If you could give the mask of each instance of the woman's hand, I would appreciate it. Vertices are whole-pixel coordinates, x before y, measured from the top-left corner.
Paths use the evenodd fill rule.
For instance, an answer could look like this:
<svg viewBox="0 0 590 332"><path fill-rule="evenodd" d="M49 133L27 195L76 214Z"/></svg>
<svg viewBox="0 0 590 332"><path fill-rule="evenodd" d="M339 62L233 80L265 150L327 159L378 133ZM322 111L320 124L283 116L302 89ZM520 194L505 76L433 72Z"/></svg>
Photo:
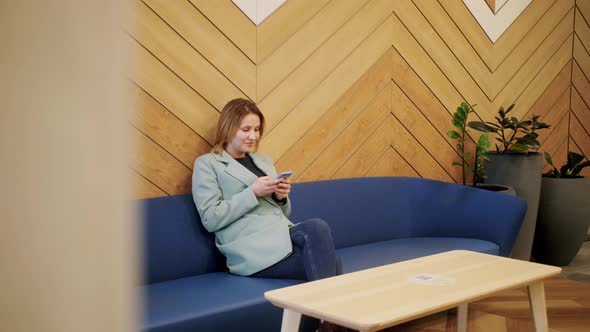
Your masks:
<svg viewBox="0 0 590 332"><path fill-rule="evenodd" d="M291 181L288 179L282 179L277 185L274 191L274 193L277 198L277 199L281 200L288 197L289 194L291 189Z"/></svg>
<svg viewBox="0 0 590 332"><path fill-rule="evenodd" d="M261 197L269 195L273 193L277 189L277 184L280 180L274 179L268 176L263 176L265 177L260 177L252 183L251 188L257 197Z"/></svg>

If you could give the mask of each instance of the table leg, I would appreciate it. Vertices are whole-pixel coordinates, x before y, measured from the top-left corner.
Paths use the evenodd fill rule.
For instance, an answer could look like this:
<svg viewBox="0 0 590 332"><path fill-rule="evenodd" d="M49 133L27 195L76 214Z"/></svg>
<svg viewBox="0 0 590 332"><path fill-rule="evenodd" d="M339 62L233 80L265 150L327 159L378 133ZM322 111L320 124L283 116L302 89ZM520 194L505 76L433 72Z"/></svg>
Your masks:
<svg viewBox="0 0 590 332"><path fill-rule="evenodd" d="M281 332L296 332L299 330L299 326L302 314L288 309L284 309L281 328Z"/></svg>
<svg viewBox="0 0 590 332"><path fill-rule="evenodd" d="M534 322L535 331L540 332L544 332L548 331L548 323L546 309L546 303L545 298L544 285L542 281L541 281L528 285L528 289L529 301L531 310Z"/></svg>
<svg viewBox="0 0 590 332"><path fill-rule="evenodd" d="M465 303L464 304L460 304L457 308L457 332L466 332L467 320L468 309L468 305L469 304Z"/></svg>

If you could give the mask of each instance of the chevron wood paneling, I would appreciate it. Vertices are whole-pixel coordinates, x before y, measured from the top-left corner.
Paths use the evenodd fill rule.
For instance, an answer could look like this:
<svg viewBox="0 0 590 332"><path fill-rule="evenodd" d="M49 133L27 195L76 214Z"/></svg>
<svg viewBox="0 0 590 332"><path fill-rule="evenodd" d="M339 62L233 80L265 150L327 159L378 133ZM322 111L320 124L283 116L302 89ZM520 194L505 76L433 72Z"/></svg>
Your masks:
<svg viewBox="0 0 590 332"><path fill-rule="evenodd" d="M125 27L133 57L129 88L136 101L129 115L129 124L138 143L131 165L137 197L152 197L190 192L190 176L195 158L210 150L219 112L227 101L235 97L249 98L257 103L267 118L267 131L261 143L261 152L271 156L279 170L293 170L295 182L349 177L399 175L424 177L452 182L462 181L459 168L450 165L459 158L454 143L445 133L452 128L450 118L463 99L477 105L472 119L492 120L499 107L515 103L514 116L527 118L536 113L553 128L540 132L541 150L551 153L556 164L565 161L568 149L590 155L590 5L588 1L572 0L533 1L496 42L492 43L461 0L414 0L289 0L257 27L229 0L133 0L132 5L133 22ZM473 139L481 134L471 130L467 149L473 152Z"/></svg>

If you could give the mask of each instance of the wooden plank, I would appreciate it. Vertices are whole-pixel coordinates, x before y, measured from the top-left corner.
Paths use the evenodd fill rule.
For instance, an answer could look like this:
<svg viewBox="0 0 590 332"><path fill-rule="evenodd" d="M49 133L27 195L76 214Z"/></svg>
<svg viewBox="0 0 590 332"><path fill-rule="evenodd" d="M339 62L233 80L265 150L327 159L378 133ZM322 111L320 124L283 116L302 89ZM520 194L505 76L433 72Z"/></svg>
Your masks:
<svg viewBox="0 0 590 332"><path fill-rule="evenodd" d="M256 96L256 65L199 11L189 1L151 0L144 0L151 8L181 35L189 43L242 91L253 101ZM200 76L205 74L201 72Z"/></svg>
<svg viewBox="0 0 590 332"><path fill-rule="evenodd" d="M406 159L409 164L423 177L448 182L454 182L453 180L444 170L416 140L402 125L399 121L392 116L389 119L390 131L390 143L395 150Z"/></svg>
<svg viewBox="0 0 590 332"><path fill-rule="evenodd" d="M567 112L569 112L570 106L570 92L567 88L558 99L554 101L554 102L548 110L548 112L543 115L540 120L552 126L552 128L546 129L541 130L537 132L539 134L538 141L542 143L549 136L551 132L554 128Z"/></svg>
<svg viewBox="0 0 590 332"><path fill-rule="evenodd" d="M590 105L590 83L587 78L587 76L583 73L581 69L575 60L572 67L573 71L572 78L572 83L574 87L575 87L582 98L585 101L586 105Z"/></svg>
<svg viewBox="0 0 590 332"><path fill-rule="evenodd" d="M311 126L329 110L336 102L391 46L391 20L386 20L381 26L366 39L325 79L311 91L309 95L279 123L268 133L268 137L261 148L269 154L273 160L277 160L307 132ZM312 77L311 73L301 72L301 79L298 84L310 83L303 78ZM276 108L264 106L262 110L272 110Z"/></svg>
<svg viewBox="0 0 590 332"><path fill-rule="evenodd" d="M590 75L590 53L589 55L579 39L577 35L575 35L574 42L573 56L579 66L587 77Z"/></svg>
<svg viewBox="0 0 590 332"><path fill-rule="evenodd" d="M451 1L437 0L444 7L446 12L453 20L458 27L463 33L491 71L495 71L499 65L504 62L506 58L553 4L556 0L536 1L532 1L527 7L494 44L493 44L465 5L459 1Z"/></svg>
<svg viewBox="0 0 590 332"><path fill-rule="evenodd" d="M364 175L380 157L383 150L387 147L389 147L390 135L390 127L388 120L384 120L376 130L372 132L368 138L364 141L362 143L358 149L349 151L349 157L335 173L330 177L331 179L346 178L360 177Z"/></svg>
<svg viewBox="0 0 590 332"><path fill-rule="evenodd" d="M353 121L360 115L369 104L374 104L377 99L391 79L391 61L390 48L366 74L349 89L346 93L310 130L281 158L276 163L277 169L288 169L294 171L293 181L297 181L297 178L308 165L339 135ZM384 98L389 98L389 94L384 92ZM389 105L383 110L388 111Z"/></svg>
<svg viewBox="0 0 590 332"><path fill-rule="evenodd" d="M210 103L220 111L228 100L228 96L247 98L244 94L214 67L200 54L196 51L149 8L138 0L133 2L132 12L132 19L135 23L131 32L134 38L201 95Z"/></svg>
<svg viewBox="0 0 590 332"><path fill-rule="evenodd" d="M429 1L428 3L422 2L414 3L427 22L432 26L434 30L449 47L454 56L465 66L467 70L475 79L486 95L490 95L490 90L493 85L492 75L494 74L488 69L486 64L472 46L448 15L444 12L444 8L437 1ZM424 22L418 23L417 21L409 31L422 30L421 25L426 23ZM412 9L413 14L407 12L407 15L419 15ZM409 17L410 24L413 20Z"/></svg>
<svg viewBox="0 0 590 332"><path fill-rule="evenodd" d="M453 85L460 88L462 96L473 104L483 105L488 99L487 97L459 61L452 53L445 43L419 12L415 6L411 5L407 5L399 1L394 1L394 12L400 20L409 31L412 36L428 54ZM417 50L411 49L406 49L408 55L404 54L404 58L412 57Z"/></svg>
<svg viewBox="0 0 590 332"><path fill-rule="evenodd" d="M529 64L534 68L534 64L537 64L547 60L546 51L557 49L556 44L566 39L573 29L574 1L569 0L556 2L545 15L522 40L506 58L506 59L494 72L492 81L494 82L492 95L496 98L502 90L514 81L520 82L518 74L523 73L521 68Z"/></svg>
<svg viewBox="0 0 590 332"><path fill-rule="evenodd" d="M168 196L168 194L149 181L145 178L134 171L130 169L130 173L129 177L131 180L132 195L133 199L141 199Z"/></svg>
<svg viewBox="0 0 590 332"><path fill-rule="evenodd" d="M524 118L529 118L532 114L540 115L542 120L543 120L552 107L552 106L565 92L569 90L571 82L571 60L562 69L556 78L554 78L552 82L527 112Z"/></svg>
<svg viewBox="0 0 590 332"><path fill-rule="evenodd" d="M587 53L590 48L590 27L587 22L585 18L578 9L575 14L575 32L586 50Z"/></svg>
<svg viewBox="0 0 590 332"><path fill-rule="evenodd" d="M258 63L261 63L280 46L288 39L300 30L304 25L318 14L330 0L299 0L297 1L287 1L275 12L257 27L257 57ZM346 6L347 2L340 5Z"/></svg>
<svg viewBox="0 0 590 332"><path fill-rule="evenodd" d="M363 144L386 119L389 116L391 108L391 86L389 85L361 111L359 115L355 118L344 128L339 133L321 153L302 173L298 180L305 182L331 178L353 153L363 145ZM384 140L383 134L377 134L377 137L371 138L377 142Z"/></svg>
<svg viewBox="0 0 590 332"><path fill-rule="evenodd" d="M590 109L586 103L583 100L578 91L574 88L571 95L571 108L577 119L586 132L590 133Z"/></svg>
<svg viewBox="0 0 590 332"><path fill-rule="evenodd" d="M586 131L574 113L570 118L570 135L585 156L590 156L590 133Z"/></svg>
<svg viewBox="0 0 590 332"><path fill-rule="evenodd" d="M367 172L365 176L375 177L388 176L398 176L419 177L418 173L416 173L406 161L391 147L387 147L383 154Z"/></svg>
<svg viewBox="0 0 590 332"><path fill-rule="evenodd" d="M132 128L130 135L137 147L132 150L130 161L132 168L144 177L170 195L183 194L191 192L191 179L192 171L147 137L136 129Z"/></svg>
<svg viewBox="0 0 590 332"><path fill-rule="evenodd" d="M586 19L587 22L590 17L590 3L587 1L581 1L577 0L576 3L577 8Z"/></svg>
<svg viewBox="0 0 590 332"><path fill-rule="evenodd" d="M320 13L314 17L293 35L270 56L262 62L258 62L257 71L258 78L257 93L259 99L263 100L267 95L271 91L313 53L320 49L326 41L331 40L332 46L342 48L340 57L345 55L364 38L364 36L378 26L387 15L378 9L387 4L384 0L379 3L374 0L365 6L366 0L358 1L332 2L325 6ZM358 29L356 38L352 38L351 29ZM350 40L335 37L334 34L351 38ZM334 57L332 67L338 63L338 57ZM348 20L357 22L353 27ZM324 61L324 65L330 65ZM330 53L335 52L331 49Z"/></svg>
<svg viewBox="0 0 590 332"><path fill-rule="evenodd" d="M212 106L154 57L133 39L127 38L130 51L135 62L129 73L131 81L133 81L186 124L194 130L202 137L210 143L214 142L214 134L215 128L219 114Z"/></svg>
<svg viewBox="0 0 590 332"><path fill-rule="evenodd" d="M145 92L132 83L129 87L129 95L133 98L134 104L130 109L130 122L139 130L184 164L187 168L192 169L194 161L197 157L210 151L212 146L208 143L185 124Z"/></svg>
<svg viewBox="0 0 590 332"><path fill-rule="evenodd" d="M568 140L566 139L553 151L547 151L550 155L554 165L559 169L566 161L567 159L567 154ZM547 173L553 169L546 161L544 161L543 174Z"/></svg>
<svg viewBox="0 0 590 332"><path fill-rule="evenodd" d="M569 151L577 152L578 153L584 155L584 154L580 148L578 146L571 136L569 139ZM586 167L579 173L583 176L587 176L586 177L590 176L590 169L587 167ZM590 236L590 229L589 227L588 233ZM586 157L590 159L588 155L585 155ZM590 302L587 302L587 304L590 304Z"/></svg>
<svg viewBox="0 0 590 332"><path fill-rule="evenodd" d="M538 151L555 151L564 140L567 140L568 134L568 129L569 117L567 112L554 127L546 139L542 142L541 147Z"/></svg>
<svg viewBox="0 0 590 332"><path fill-rule="evenodd" d="M571 49L572 37L569 37L553 55L547 63L539 64L542 68L515 102L516 105L513 116L520 118L526 113L553 80L561 71L564 66L571 60ZM512 104L506 99L503 104L506 105Z"/></svg>
<svg viewBox="0 0 590 332"><path fill-rule="evenodd" d="M514 48L512 52L508 54L506 60L492 72L478 55L463 34L446 14L438 2L427 6L421 6L420 9L442 39L446 41L453 53L466 68L469 73L490 99L495 98L500 91L530 57L532 52L537 48L566 15L573 8L574 0L558 2L550 8L548 12L544 15Z"/></svg>
<svg viewBox="0 0 590 332"><path fill-rule="evenodd" d="M343 26L293 72L277 86L275 90L262 100L260 104L267 111L269 128L274 127L278 121L293 109L306 95L313 94L314 89L325 80L328 75L345 62L353 53L358 53L358 49L378 37L384 41L379 48L379 56L383 54L384 50L381 46L390 45L391 34L385 36L384 31L390 29L387 19L389 3L387 0L373 0ZM259 68L259 86L267 79L264 73L266 67L262 64ZM275 58L280 51L276 51L272 58ZM372 23L367 24L366 20ZM300 41L305 43L305 39Z"/></svg>
<svg viewBox="0 0 590 332"><path fill-rule="evenodd" d="M454 147L455 142L446 135L446 131L450 130L449 125L451 122L452 115L437 98L416 73L394 48L392 55L392 79L397 85L412 101L416 106L428 119L442 136Z"/></svg>
<svg viewBox="0 0 590 332"><path fill-rule="evenodd" d="M396 16L392 16L393 29L396 33L393 36L393 44L395 49L429 88L446 109L453 109L464 100L462 96L446 77L413 37ZM394 76L394 81L399 78Z"/></svg>
<svg viewBox="0 0 590 332"><path fill-rule="evenodd" d="M514 110L515 116L520 117L524 115L559 72L571 57L571 36L573 29L573 11L570 11L567 16L551 33L516 74L508 83L494 101L495 109L498 109L500 105L510 105L517 97L521 103L525 100L527 101L527 107L519 107ZM554 75L547 77L543 76L543 85L537 85L538 79L542 72L552 68ZM532 89L537 95L533 100L529 99L523 99L521 93L527 98L531 97L526 91ZM562 61L555 62L556 51L558 51L558 55ZM558 68L555 68L555 63L558 63ZM542 86L542 90L537 89ZM563 61L564 57L568 59Z"/></svg>
<svg viewBox="0 0 590 332"><path fill-rule="evenodd" d="M256 25L230 0L190 0L191 3L226 36L238 47L242 50L242 51L252 62L256 63Z"/></svg>
<svg viewBox="0 0 590 332"><path fill-rule="evenodd" d="M436 164L440 165L454 181L460 181L461 177L459 169L452 166L452 162L459 158L455 150L427 119L416 107L412 102L400 89L397 85L392 85L392 114L411 134L434 159ZM449 120L448 128L452 127Z"/></svg>

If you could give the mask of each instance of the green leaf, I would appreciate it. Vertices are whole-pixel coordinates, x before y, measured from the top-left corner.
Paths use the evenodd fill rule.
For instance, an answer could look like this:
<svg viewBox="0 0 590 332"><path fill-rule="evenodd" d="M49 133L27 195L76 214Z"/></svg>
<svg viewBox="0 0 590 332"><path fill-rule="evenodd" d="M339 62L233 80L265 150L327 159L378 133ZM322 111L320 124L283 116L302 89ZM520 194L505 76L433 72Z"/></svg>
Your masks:
<svg viewBox="0 0 590 332"><path fill-rule="evenodd" d="M473 167L469 166L465 166L466 173L467 171L468 173L473 171Z"/></svg>
<svg viewBox="0 0 590 332"><path fill-rule="evenodd" d="M536 139L535 135L528 134L518 139L517 138L516 144L526 145L527 146L532 149L538 149L540 146L540 144Z"/></svg>
<svg viewBox="0 0 590 332"><path fill-rule="evenodd" d="M497 132L497 129L494 128L482 122L478 121L470 121L468 124L469 127L476 130L483 132Z"/></svg>
<svg viewBox="0 0 590 332"><path fill-rule="evenodd" d="M488 135L485 135L485 134L480 136L477 143L477 147L483 150L483 151L487 151L492 143L489 142Z"/></svg>
<svg viewBox="0 0 590 332"><path fill-rule="evenodd" d="M464 159L470 159L471 157L471 153L469 152L464 152L463 155Z"/></svg>
<svg viewBox="0 0 590 332"><path fill-rule="evenodd" d="M544 152L544 155L545 159L549 165L553 166L554 167L550 154L548 152Z"/></svg>
<svg viewBox="0 0 590 332"><path fill-rule="evenodd" d="M452 131L448 131L447 134L450 138L454 139L458 139L461 138L461 135L457 132L453 130Z"/></svg>
<svg viewBox="0 0 590 332"><path fill-rule="evenodd" d="M508 151L516 153L527 153L528 151L528 146L523 144L516 143L514 144L513 144L508 147Z"/></svg>
<svg viewBox="0 0 590 332"><path fill-rule="evenodd" d="M452 162L452 166L462 166L462 164L458 162Z"/></svg>
<svg viewBox="0 0 590 332"><path fill-rule="evenodd" d="M532 122L529 120L525 121L523 121L518 124L518 127L521 128L525 128L525 129L531 126Z"/></svg>
<svg viewBox="0 0 590 332"><path fill-rule="evenodd" d="M569 151L567 155L567 164L572 166L570 167L572 167L581 162L584 158L584 156L575 152L571 151Z"/></svg>
<svg viewBox="0 0 590 332"><path fill-rule="evenodd" d="M500 106L498 113L503 120L505 118L505 114L506 114L504 110L503 106Z"/></svg>
<svg viewBox="0 0 590 332"><path fill-rule="evenodd" d="M515 104L511 104L506 111L505 114L507 114L514 108Z"/></svg>
<svg viewBox="0 0 590 332"><path fill-rule="evenodd" d="M571 173L573 176L577 176L581 171L584 168L590 166L590 161L588 160L575 166Z"/></svg>
<svg viewBox="0 0 590 332"><path fill-rule="evenodd" d="M452 121L453 125L458 129L461 131L463 131L464 127L460 121L459 121L455 118L453 118Z"/></svg>

